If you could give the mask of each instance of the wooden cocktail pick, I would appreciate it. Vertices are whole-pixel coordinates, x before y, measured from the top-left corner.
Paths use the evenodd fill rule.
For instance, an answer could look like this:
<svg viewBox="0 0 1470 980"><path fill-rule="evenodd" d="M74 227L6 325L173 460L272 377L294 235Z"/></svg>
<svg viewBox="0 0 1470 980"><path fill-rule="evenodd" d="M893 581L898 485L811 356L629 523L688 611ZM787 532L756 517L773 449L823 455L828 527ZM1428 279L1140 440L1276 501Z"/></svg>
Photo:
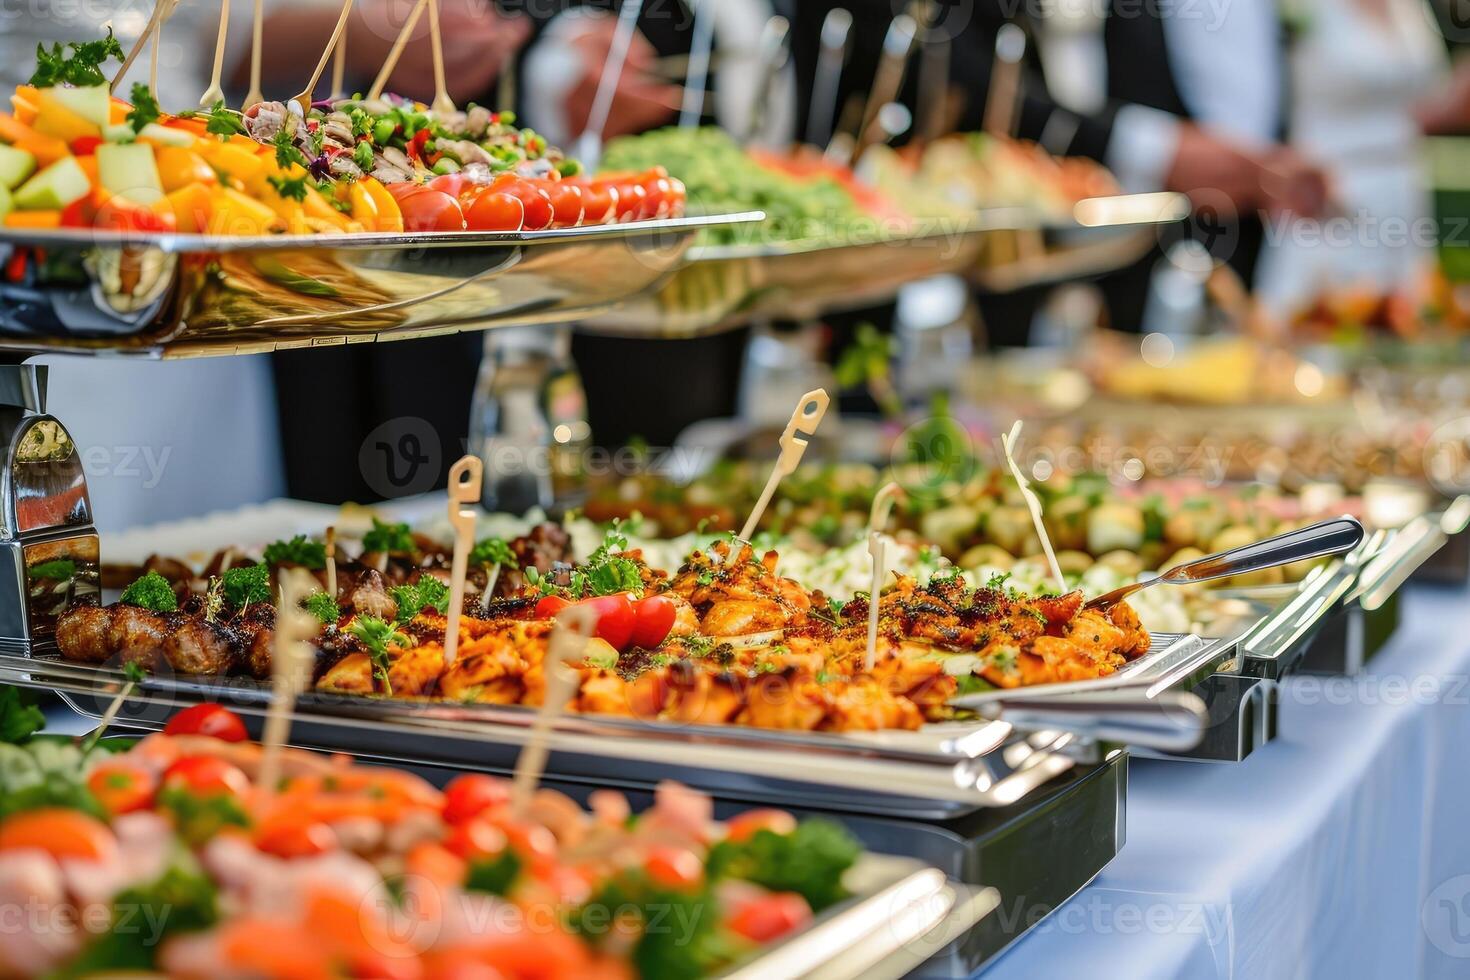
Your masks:
<svg viewBox="0 0 1470 980"><path fill-rule="evenodd" d="M288 738L291 718L298 697L310 678L313 651L308 641L317 634L321 624L301 606L302 600L315 591L316 583L308 573L300 569L291 569L283 572L280 578L272 660L272 694L261 736L262 754L257 784L267 793L275 793L279 775L281 750Z"/></svg>
<svg viewBox="0 0 1470 980"><path fill-rule="evenodd" d="M163 22L171 13L176 0L157 0L149 20L130 51L124 59L122 65L110 81L109 91L114 92L133 64L145 45L153 38Z"/></svg>
<svg viewBox="0 0 1470 980"><path fill-rule="evenodd" d="M739 536L743 540L749 541L782 478L796 470L809 443L799 435L810 436L815 433L831 402L825 389L817 389L803 394L780 439L781 452L769 478Z"/></svg>
<svg viewBox="0 0 1470 980"><path fill-rule="evenodd" d="M263 0L254 0L250 68L250 86L244 104L246 108L264 101L264 96L261 85L261 66L263 39Z"/></svg>
<svg viewBox="0 0 1470 980"><path fill-rule="evenodd" d="M590 608L573 605L565 608L557 615L552 635L549 639L544 663L545 691L544 700L532 724L529 736L518 757L514 772L512 795L512 812L518 820L523 818L530 804L549 755L547 740L555 720L562 714L575 691L579 678L576 672L566 666L567 661L582 658L588 641L596 632L597 616Z"/></svg>
<svg viewBox="0 0 1470 980"><path fill-rule="evenodd" d="M336 542L336 533L335 526L328 526L325 531L324 536L326 591L329 597L335 602L337 598L337 570L335 558Z"/></svg>
<svg viewBox="0 0 1470 980"><path fill-rule="evenodd" d="M448 94L443 55L443 45L439 14L438 0L428 0L433 67L435 77L436 93L431 107L437 114L444 115L455 111L455 104Z"/></svg>
<svg viewBox="0 0 1470 980"><path fill-rule="evenodd" d="M387 83L400 58L406 44L428 4L428 0L417 0L388 53L379 72L367 94L367 99L376 100L380 98Z"/></svg>
<svg viewBox="0 0 1470 980"><path fill-rule="evenodd" d="M320 58L316 67L302 92L293 97L292 101L296 102L304 115L310 111L314 90L334 49L340 41L350 15L354 0L345 0L332 34Z"/></svg>
<svg viewBox="0 0 1470 980"><path fill-rule="evenodd" d="M209 87L200 98L199 103L201 107L209 107L224 100L224 94L221 85L222 70L228 29L230 0L221 0L221 11L212 68L211 83Z"/></svg>
<svg viewBox="0 0 1470 980"><path fill-rule="evenodd" d="M448 498L448 518L455 535L444 651L445 668L454 663L457 655L459 624L462 611L469 554L473 547L477 516L475 508L481 500L483 473L483 463L479 457L467 454L454 464L449 473Z"/></svg>
<svg viewBox="0 0 1470 980"><path fill-rule="evenodd" d="M868 550L872 560L872 574L869 602L868 628L865 664L865 671L872 672L876 657L880 591L885 576L886 538L883 533L895 502L905 494L902 489L895 481L882 486L875 495L870 512L868 535Z"/></svg>
<svg viewBox="0 0 1470 980"><path fill-rule="evenodd" d="M345 97L344 86L348 35L344 31L334 51L330 98L334 101Z"/></svg>
<svg viewBox="0 0 1470 980"><path fill-rule="evenodd" d="M157 99L158 93L158 74L159 54L163 30L172 15L177 7L179 0L159 0L158 6L164 8L162 15L151 34L149 77L149 89Z"/></svg>
<svg viewBox="0 0 1470 980"><path fill-rule="evenodd" d="M1021 470L1014 457L1015 448L1023 423L1018 420L1013 426L1009 433L1001 435L1001 444L1008 466L1016 481L1031 515L1034 527L1042 544L1052 574L1056 581L1059 595L1066 593L1067 587L1055 555L1051 541L1044 525L1040 500Z"/></svg>

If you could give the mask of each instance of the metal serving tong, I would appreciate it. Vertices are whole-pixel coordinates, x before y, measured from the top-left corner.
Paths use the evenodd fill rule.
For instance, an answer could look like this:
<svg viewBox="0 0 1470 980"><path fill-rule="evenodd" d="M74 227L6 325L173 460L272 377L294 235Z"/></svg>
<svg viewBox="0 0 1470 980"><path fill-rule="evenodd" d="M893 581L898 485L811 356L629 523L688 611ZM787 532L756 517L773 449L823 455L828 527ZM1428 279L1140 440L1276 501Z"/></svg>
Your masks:
<svg viewBox="0 0 1470 980"><path fill-rule="evenodd" d="M1207 556L1166 570L1154 578L1124 586L1088 601L1085 608L1107 608L1154 584L1190 584L1234 576L1324 556L1344 553L1358 546L1364 538L1365 532L1361 522L1345 516L1324 521L1232 550Z"/></svg>
<svg viewBox="0 0 1470 980"><path fill-rule="evenodd" d="M1186 692L1160 692L1149 698L1144 687L1109 691L1048 695L1034 689L982 703L975 709L982 717L1002 721L1021 731L1067 731L1078 738L1174 752L1188 751L1200 742L1209 719L1207 706L1197 695Z"/></svg>

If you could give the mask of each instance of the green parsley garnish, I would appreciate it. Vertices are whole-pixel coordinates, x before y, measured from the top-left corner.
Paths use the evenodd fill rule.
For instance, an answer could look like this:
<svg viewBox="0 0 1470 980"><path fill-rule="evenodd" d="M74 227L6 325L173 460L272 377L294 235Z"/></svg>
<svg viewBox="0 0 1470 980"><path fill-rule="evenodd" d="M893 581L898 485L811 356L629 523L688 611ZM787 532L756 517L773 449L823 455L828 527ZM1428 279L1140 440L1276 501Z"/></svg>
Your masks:
<svg viewBox="0 0 1470 980"><path fill-rule="evenodd" d="M516 564L516 557L505 540L497 537L490 537L477 542L468 558L468 563L473 566L488 565L500 565L514 568Z"/></svg>
<svg viewBox="0 0 1470 980"><path fill-rule="evenodd" d="M170 583L156 569L149 572L129 585L123 592L119 601L125 604L136 606L156 612L169 612L177 609L177 598Z"/></svg>
<svg viewBox="0 0 1470 980"><path fill-rule="evenodd" d="M267 181L277 192L283 198L299 201L304 201L307 195L307 177L304 175L299 177L268 176Z"/></svg>
<svg viewBox="0 0 1470 980"><path fill-rule="evenodd" d="M204 115L207 117L206 131L211 134L223 137L246 134L242 116L238 111L228 108L223 100L217 100ZM200 113L190 113L180 114L186 117L191 117Z"/></svg>
<svg viewBox="0 0 1470 980"><path fill-rule="evenodd" d="M232 606L242 610L250 604L268 602L271 597L269 578L269 567L263 563L227 569L222 576L224 597Z"/></svg>
<svg viewBox="0 0 1470 980"><path fill-rule="evenodd" d="M390 594L398 604L397 623L408 623L426 607L431 607L441 614L447 614L450 596L448 587L438 579L430 575L423 575L418 582L411 585L396 586L390 589Z"/></svg>
<svg viewBox="0 0 1470 980"><path fill-rule="evenodd" d="M383 523L375 517L372 520L372 529L363 536L363 544L365 552L379 553L412 552L417 549L408 523Z"/></svg>
<svg viewBox="0 0 1470 980"><path fill-rule="evenodd" d="M372 616L358 616L348 628L347 632L354 636L366 647L374 668L374 676L382 683L385 694L391 697L393 692L389 673L391 658L388 649L390 645L401 649L409 647L412 642L410 638L397 630L396 625Z"/></svg>
<svg viewBox="0 0 1470 980"><path fill-rule="evenodd" d="M293 135L288 129L282 128L275 136L270 143L276 149L276 162L282 169L289 168L294 164L306 168L310 162L302 151L295 145Z"/></svg>
<svg viewBox="0 0 1470 980"><path fill-rule="evenodd" d="M861 853L861 846L843 827L831 821L815 818L802 821L792 833L781 835L767 829L759 830L742 842L722 841L711 849L707 863L709 879L732 878L750 881L777 892L791 891L802 895L818 913L847 896L841 878Z"/></svg>
<svg viewBox="0 0 1470 980"><path fill-rule="evenodd" d="M135 133L140 133L148 125L157 121L161 113L161 109L149 87L142 82L132 84L131 93L133 107L127 114L125 118Z"/></svg>
<svg viewBox="0 0 1470 980"><path fill-rule="evenodd" d="M365 174L373 169L374 161L373 146L367 142L359 142L353 152L353 161Z"/></svg>
<svg viewBox="0 0 1470 980"><path fill-rule="evenodd" d="M294 564L310 570L320 570L326 567L325 544L308 539L305 535L297 535L289 540L276 541L266 547L263 556L267 565Z"/></svg>
<svg viewBox="0 0 1470 980"><path fill-rule="evenodd" d="M86 87L106 84L107 80L99 66L110 58L123 61L126 56L109 26L106 38L96 41L67 44L72 54L66 56L60 43L54 43L49 53L41 43L37 47L37 68L28 81L35 87L53 87L64 83L79 87Z"/></svg>
<svg viewBox="0 0 1470 980"><path fill-rule="evenodd" d="M335 623L340 617L340 607L334 598L324 591L313 593L304 600L303 607L325 625Z"/></svg>

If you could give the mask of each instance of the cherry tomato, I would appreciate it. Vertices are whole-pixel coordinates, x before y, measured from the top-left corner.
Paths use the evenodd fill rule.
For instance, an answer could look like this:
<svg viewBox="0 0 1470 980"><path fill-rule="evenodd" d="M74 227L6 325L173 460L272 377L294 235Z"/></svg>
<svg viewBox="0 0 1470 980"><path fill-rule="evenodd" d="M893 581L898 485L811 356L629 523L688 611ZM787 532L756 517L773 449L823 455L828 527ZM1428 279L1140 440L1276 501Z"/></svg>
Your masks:
<svg viewBox="0 0 1470 980"><path fill-rule="evenodd" d="M323 822L285 819L268 823L255 833L255 846L262 852L286 859L310 857L334 850L339 842L336 834L330 826Z"/></svg>
<svg viewBox="0 0 1470 980"><path fill-rule="evenodd" d="M474 861L497 857L510 845L506 832L485 818L473 818L452 827L443 845L452 853L467 861Z"/></svg>
<svg viewBox="0 0 1470 980"><path fill-rule="evenodd" d="M616 209L617 221L622 222L637 220L644 207L649 192L639 183L635 181L628 181L617 184L617 190L618 196Z"/></svg>
<svg viewBox="0 0 1470 980"><path fill-rule="evenodd" d="M118 843L109 828L99 820L80 811L61 807L45 807L16 813L0 822L0 851L33 849L45 852L56 858L79 858L85 860L107 862L113 860L118 852Z"/></svg>
<svg viewBox="0 0 1470 980"><path fill-rule="evenodd" d="M584 211L583 224L592 225L608 223L616 219L618 200L618 189L610 183L596 182L582 184Z"/></svg>
<svg viewBox="0 0 1470 980"><path fill-rule="evenodd" d="M532 182L547 193L553 209L555 227L576 227L584 221L585 209L582 188L567 181L553 180L540 180Z"/></svg>
<svg viewBox="0 0 1470 980"><path fill-rule="evenodd" d="M103 142L102 138L95 136L81 136L71 141L70 146L73 155L78 156L92 155Z"/></svg>
<svg viewBox="0 0 1470 980"><path fill-rule="evenodd" d="M597 616L597 626L595 634L615 649L621 651L628 647L634 630L636 617L629 593L620 593L582 600L576 605L590 607Z"/></svg>
<svg viewBox="0 0 1470 980"><path fill-rule="evenodd" d="M466 227L462 210L456 199L448 194L428 187L404 182L388 185L389 192L393 195L402 212L405 230L410 232L461 231Z"/></svg>
<svg viewBox="0 0 1470 980"><path fill-rule="evenodd" d="M458 824L478 815L487 809L508 803L510 799L510 785L506 780L482 774L466 774L455 778L445 787L443 817L447 823Z"/></svg>
<svg viewBox="0 0 1470 980"><path fill-rule="evenodd" d="M555 214L550 197L546 191L526 180L510 174L499 176L491 186L495 191L508 194L519 199L524 206L524 222L523 229L527 231L538 231L548 229L555 218Z"/></svg>
<svg viewBox="0 0 1470 980"><path fill-rule="evenodd" d="M659 846L650 851L645 861L644 870L653 882L662 887L678 891L689 891L697 887L703 880L704 870L701 860L692 850L680 847Z"/></svg>
<svg viewBox="0 0 1470 980"><path fill-rule="evenodd" d="M793 815L785 811L776 809L753 809L742 812L726 823L727 839L733 842L742 842L747 840L760 830L769 830L778 835L788 835L796 829L797 823Z"/></svg>
<svg viewBox="0 0 1470 980"><path fill-rule="evenodd" d="M91 771L87 780L88 789L106 811L114 816L143 809L151 805L156 787L154 776L148 769L123 760L115 760L101 763Z"/></svg>
<svg viewBox="0 0 1470 980"><path fill-rule="evenodd" d="M201 796L227 795L240 796L249 791L249 779L241 769L223 760L208 756L192 756L180 759L165 771L161 786L166 790L182 790Z"/></svg>
<svg viewBox="0 0 1470 980"><path fill-rule="evenodd" d="M766 943L786 934L810 921L812 917L811 909L803 896L793 892L770 893L745 902L735 909L728 922L729 928L736 933L758 943Z"/></svg>
<svg viewBox="0 0 1470 980"><path fill-rule="evenodd" d="M570 605L570 601L558 595L548 595L543 597L537 602L533 614L534 619L548 619L553 618L563 609Z"/></svg>
<svg viewBox="0 0 1470 980"><path fill-rule="evenodd" d="M649 649L653 649L663 642L670 632L677 614L677 608L673 600L662 594L644 597L635 604L635 623L631 639L632 645Z"/></svg>
<svg viewBox="0 0 1470 980"><path fill-rule="evenodd" d="M448 194L457 199L476 186L463 172L455 172L436 176L427 181L425 186L433 190Z"/></svg>
<svg viewBox="0 0 1470 980"><path fill-rule="evenodd" d="M479 188L467 192L461 202L469 230L479 231L502 231L511 232L523 230L525 222L525 206L520 199L509 194L486 188Z"/></svg>
<svg viewBox="0 0 1470 980"><path fill-rule="evenodd" d="M242 742L248 737L245 726L238 716L219 704L206 703L189 707L171 718L164 730L168 735L203 735L229 742Z"/></svg>
<svg viewBox="0 0 1470 980"><path fill-rule="evenodd" d="M674 217L683 216L686 210L688 194L686 185L677 178L669 177L668 182L669 216Z"/></svg>
<svg viewBox="0 0 1470 980"><path fill-rule="evenodd" d="M674 190L673 185L663 168L657 168L641 175L641 184L645 191L645 197L638 215L639 220L647 220L668 217L672 211Z"/></svg>
<svg viewBox="0 0 1470 980"><path fill-rule="evenodd" d="M93 226L96 216L96 206L92 199L92 195L85 195L62 209L61 224L64 227L89 228Z"/></svg>

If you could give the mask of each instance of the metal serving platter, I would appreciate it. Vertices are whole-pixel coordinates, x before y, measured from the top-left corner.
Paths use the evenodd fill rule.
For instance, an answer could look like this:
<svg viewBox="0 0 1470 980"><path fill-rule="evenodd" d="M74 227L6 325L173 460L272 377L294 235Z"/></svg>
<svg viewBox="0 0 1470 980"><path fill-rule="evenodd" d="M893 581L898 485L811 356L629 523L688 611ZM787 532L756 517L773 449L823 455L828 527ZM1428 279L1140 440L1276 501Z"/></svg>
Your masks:
<svg viewBox="0 0 1470 980"><path fill-rule="evenodd" d="M863 853L842 878L850 897L825 910L805 926L713 975L721 980L753 980L776 977L816 980L859 980L903 977L960 942L999 906L1002 897L996 888L953 882L944 871L912 857L869 851ZM125 733L108 736L108 741L127 740L135 736ZM440 784L449 774L438 774Z"/></svg>
<svg viewBox="0 0 1470 980"><path fill-rule="evenodd" d="M139 354L172 357L258 353L287 348L403 339L513 324L565 322L602 312L661 283L682 264L685 253L702 229L758 222L764 214L752 212L534 232L500 233L469 232L242 237L173 234L142 236L79 230L24 231L0 228L0 260L10 272L0 283L0 351Z"/></svg>
<svg viewBox="0 0 1470 980"><path fill-rule="evenodd" d="M889 301L903 285L934 276L966 273L999 260L987 258L1017 233L1081 232L1100 245L1122 231L1128 239L1149 225L1175 221L1189 214L1186 199L1175 194L1143 194L1087 199L1076 204L1069 218L1021 207L987 208L955 221L928 220L917 233L895 234L875 221L871 228L853 229L841 239L699 247L692 248L679 272L658 291L642 296L609 314L587 318L579 329L616 336L682 338L718 333L764 319L802 320ZM1103 270L1128 263L1133 252L1112 251L1102 262ZM1072 273L1042 257L1052 276L1066 277Z"/></svg>
<svg viewBox="0 0 1470 980"><path fill-rule="evenodd" d="M1090 688L1068 685L1054 697L1045 686L1015 692L1006 705L1021 721L975 719L929 724L917 731L832 733L673 723L602 715L565 715L556 722L549 739L554 758L549 770L565 777L648 785L673 777L699 788L784 803L809 802L815 789L833 808L936 818L1013 803L1079 762L1097 762L1119 738L1106 712L1116 701L1086 699L1128 690L1155 695L1208 671L1229 655L1229 648L1187 636L1157 639L1157 650L1133 665L1128 688L1101 682ZM536 710L521 705L490 705L349 696L311 691L299 699L294 736L318 747L375 755L407 763L508 768L529 734ZM180 705L216 700L246 711L261 712L271 699L270 689L251 678L153 674L141 681L119 715L127 724L159 728ZM0 680L57 691L83 714L100 717L122 686L122 674L114 669L65 662L40 649L30 656L0 655ZM1158 711L1165 740L1198 739L1200 719Z"/></svg>

